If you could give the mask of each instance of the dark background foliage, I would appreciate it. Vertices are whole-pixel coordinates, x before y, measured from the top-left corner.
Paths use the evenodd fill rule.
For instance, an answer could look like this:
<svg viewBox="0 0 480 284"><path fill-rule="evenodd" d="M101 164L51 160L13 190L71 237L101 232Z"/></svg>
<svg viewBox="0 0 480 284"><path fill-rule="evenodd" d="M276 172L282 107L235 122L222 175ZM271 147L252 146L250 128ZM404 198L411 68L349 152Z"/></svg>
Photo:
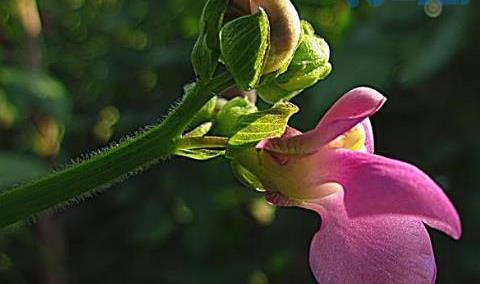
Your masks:
<svg viewBox="0 0 480 284"><path fill-rule="evenodd" d="M207 162L194 162L174 157L92 199L65 210L43 214L33 224L15 226L0 232L0 283L314 283L307 257L310 238L319 225L319 218L313 213L298 209L274 209L265 204L261 194L244 189L233 177L227 161L220 159ZM46 172L159 120L181 93L182 85L195 78L188 57L198 30L197 24L203 1L183 0L38 0L41 22L37 22L31 0L0 0L0 189ZM464 225L464 237L456 242L431 229L439 272L439 283L480 283L480 218L480 191L477 187L480 169L480 100L476 86L480 59L480 4L476 1L465 6L445 5L438 16L434 6L424 7L413 1L388 1L373 9L364 0L358 8L351 9L346 1L294 0L298 9L331 44L334 70L330 77L294 100L303 110L291 123L302 130L310 129L333 101L347 90L359 85L369 85L381 90L390 99L383 110L373 118L379 153L414 163L422 168L443 185L460 212Z"/></svg>

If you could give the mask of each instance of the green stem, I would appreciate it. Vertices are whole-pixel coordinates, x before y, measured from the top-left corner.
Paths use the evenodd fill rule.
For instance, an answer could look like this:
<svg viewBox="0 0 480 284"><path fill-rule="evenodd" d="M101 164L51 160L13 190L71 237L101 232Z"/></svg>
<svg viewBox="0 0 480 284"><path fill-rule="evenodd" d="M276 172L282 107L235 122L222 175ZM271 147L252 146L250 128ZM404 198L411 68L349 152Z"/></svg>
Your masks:
<svg viewBox="0 0 480 284"><path fill-rule="evenodd" d="M187 90L183 100L168 116L164 121L155 127L133 138L93 156L89 159L71 166L30 183L12 189L0 194L0 228L11 224L44 210L88 193L108 187L114 183L155 163L159 160L164 159L175 152L178 139L193 117L212 96L231 86L234 82L228 74L222 74L207 84L199 82L193 87Z"/></svg>

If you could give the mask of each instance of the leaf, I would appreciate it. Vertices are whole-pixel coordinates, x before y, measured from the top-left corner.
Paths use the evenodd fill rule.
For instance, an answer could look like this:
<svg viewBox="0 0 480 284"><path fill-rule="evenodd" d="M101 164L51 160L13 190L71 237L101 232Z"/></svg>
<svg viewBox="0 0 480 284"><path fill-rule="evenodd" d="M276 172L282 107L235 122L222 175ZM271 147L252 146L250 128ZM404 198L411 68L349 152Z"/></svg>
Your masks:
<svg viewBox="0 0 480 284"><path fill-rule="evenodd" d="M0 69L0 82L11 103L16 106L19 112L19 117L26 117L29 111L40 109L55 118L63 122L69 119L71 112L71 100L66 90L63 85L46 74L36 73L19 69L9 68Z"/></svg>
<svg viewBox="0 0 480 284"><path fill-rule="evenodd" d="M196 160L207 160L215 158L221 156L225 154L225 150L205 149L178 149L175 154L179 156L181 156L189 158Z"/></svg>
<svg viewBox="0 0 480 284"><path fill-rule="evenodd" d="M197 75L202 79L210 79L214 73L216 69L220 55L218 40L219 31L223 22L223 19L229 0L208 0L204 7L200 21L200 33L193 49L191 57L193 67Z"/></svg>
<svg viewBox="0 0 480 284"><path fill-rule="evenodd" d="M258 13L248 16L244 16L226 24L220 32L220 48L223 60L228 70L234 78L238 86L244 90L252 89L257 85L262 74L268 49L270 27L269 26L268 18L264 10L260 9Z"/></svg>
<svg viewBox="0 0 480 284"><path fill-rule="evenodd" d="M213 123L211 122L207 122L200 125L191 131L184 135L184 137L190 137L188 138L195 137L201 137L205 135L209 132L212 127Z"/></svg>
<svg viewBox="0 0 480 284"><path fill-rule="evenodd" d="M48 172L49 170L47 166L38 159L30 156L10 153L4 152L0 152L0 192L15 184L20 183L39 176Z"/></svg>
<svg viewBox="0 0 480 284"><path fill-rule="evenodd" d="M252 144L264 139L278 137L283 134L287 125L289 118L299 110L297 106L288 102L281 102L276 104L270 109L242 116L239 121L239 130L229 139L228 144L230 147L249 146Z"/></svg>

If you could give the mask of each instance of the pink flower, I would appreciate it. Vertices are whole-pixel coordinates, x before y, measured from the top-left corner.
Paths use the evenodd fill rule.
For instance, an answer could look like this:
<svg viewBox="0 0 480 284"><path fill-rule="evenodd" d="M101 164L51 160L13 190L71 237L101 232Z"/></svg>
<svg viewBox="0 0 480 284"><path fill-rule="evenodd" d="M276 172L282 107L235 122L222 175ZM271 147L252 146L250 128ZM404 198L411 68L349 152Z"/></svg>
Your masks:
<svg viewBox="0 0 480 284"><path fill-rule="evenodd" d="M436 275L436 266L430 239L424 224L439 230L457 240L461 235L461 222L454 207L440 187L426 174L411 164L373 154L374 146L372 129L369 119L385 102L386 98L373 89L362 87L350 91L337 101L320 121L316 128L303 134L292 128L288 128L283 137L261 141L255 150L246 151L238 156L238 161L247 169L257 176L266 190L267 199L274 204L281 206L297 206L313 210L321 216L322 222L320 229L313 237L310 250L310 265L318 283L434 283Z"/></svg>

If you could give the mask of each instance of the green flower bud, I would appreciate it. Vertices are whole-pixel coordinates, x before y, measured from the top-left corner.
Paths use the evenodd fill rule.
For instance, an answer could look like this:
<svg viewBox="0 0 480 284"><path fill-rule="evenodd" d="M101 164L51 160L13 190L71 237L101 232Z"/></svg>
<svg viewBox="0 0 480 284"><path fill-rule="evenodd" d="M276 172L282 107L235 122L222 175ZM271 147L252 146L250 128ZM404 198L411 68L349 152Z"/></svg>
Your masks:
<svg viewBox="0 0 480 284"><path fill-rule="evenodd" d="M320 80L325 78L331 71L332 67L329 62L330 52L329 47L324 39L314 34L314 28L307 22L302 20L302 36L298 47L295 52L286 72L276 77L272 76L265 79L263 83L256 89L258 94L265 102L274 103L280 100L289 100L306 88L310 87Z"/></svg>
<svg viewBox="0 0 480 284"><path fill-rule="evenodd" d="M240 117L257 111L256 106L249 101L247 97L237 97L227 102L221 109L217 114L215 126L214 130L213 130L215 134L227 136L232 136L237 130L237 123Z"/></svg>
<svg viewBox="0 0 480 284"><path fill-rule="evenodd" d="M217 102L217 96L214 96L204 105L202 107L195 115L190 123L188 128L190 129L199 125L205 122L212 121L214 118L215 114L215 110ZM184 87L185 91L185 95L196 90L194 89L195 83L191 84L187 85Z"/></svg>

